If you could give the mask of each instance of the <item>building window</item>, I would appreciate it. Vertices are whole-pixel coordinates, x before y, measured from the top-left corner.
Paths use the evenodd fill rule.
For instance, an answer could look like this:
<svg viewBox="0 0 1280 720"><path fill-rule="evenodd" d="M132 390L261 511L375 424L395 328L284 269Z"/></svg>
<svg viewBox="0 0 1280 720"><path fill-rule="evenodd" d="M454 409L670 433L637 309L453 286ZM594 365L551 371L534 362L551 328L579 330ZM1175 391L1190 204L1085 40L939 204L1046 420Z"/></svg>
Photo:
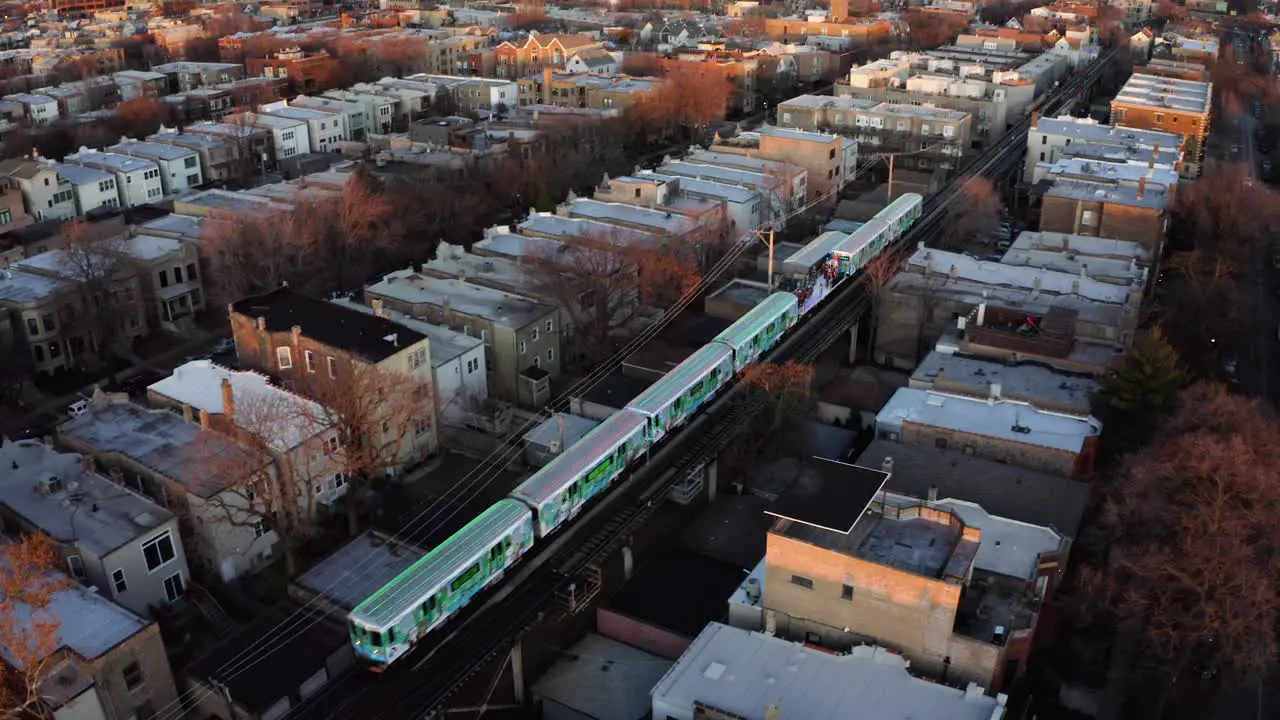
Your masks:
<svg viewBox="0 0 1280 720"><path fill-rule="evenodd" d="M482 329L480 337L481 337L483 345L487 347L490 346L489 334L488 330Z"/></svg>
<svg viewBox="0 0 1280 720"><path fill-rule="evenodd" d="M537 342L540 336L539 334L539 330L536 326L533 330L531 339L533 342Z"/></svg>
<svg viewBox="0 0 1280 720"><path fill-rule="evenodd" d="M10 210L6 209L0 209L0 225L6 225L12 222L12 214Z"/></svg>
<svg viewBox="0 0 1280 720"><path fill-rule="evenodd" d="M304 352L304 360L306 371L309 373L315 373L315 356L313 352L309 350Z"/></svg>
<svg viewBox="0 0 1280 720"><path fill-rule="evenodd" d="M846 601L850 601L853 599L854 589L851 585L847 584L843 584L841 591L841 599Z"/></svg>
<svg viewBox="0 0 1280 720"><path fill-rule="evenodd" d="M122 675L126 689L131 692L136 690L141 687L144 681L140 666L136 661L125 666L122 670Z"/></svg>
<svg viewBox="0 0 1280 720"><path fill-rule="evenodd" d="M186 267L186 273L188 281L193 281L197 280L197 272L195 263L189 263Z"/></svg>
<svg viewBox="0 0 1280 720"><path fill-rule="evenodd" d="M935 439L935 447L939 449L947 449L947 439L939 437Z"/></svg>
<svg viewBox="0 0 1280 720"><path fill-rule="evenodd" d="M419 436L427 433L430 426L429 421L425 419L418 419L414 421L415 436Z"/></svg>
<svg viewBox="0 0 1280 720"><path fill-rule="evenodd" d="M337 373L337 360L333 357L329 356L327 359L327 366L329 377L332 379L336 379Z"/></svg>
<svg viewBox="0 0 1280 720"><path fill-rule="evenodd" d="M38 321L34 318L27 318L27 328L29 336L34 337L38 336L40 332Z"/></svg>
<svg viewBox="0 0 1280 720"><path fill-rule="evenodd" d="M112 574L112 582L117 595L122 594L127 591L127 583L123 569L116 569Z"/></svg>
<svg viewBox="0 0 1280 720"><path fill-rule="evenodd" d="M554 361L554 348L549 348L546 353L546 358L548 362Z"/></svg>
<svg viewBox="0 0 1280 720"><path fill-rule="evenodd" d="M167 599L171 602L175 601L181 597L185 590L184 581L181 572L171 575L163 581Z"/></svg>
<svg viewBox="0 0 1280 720"><path fill-rule="evenodd" d="M813 589L814 585L813 580L805 577L792 574L790 582L794 585L796 585L806 589Z"/></svg>
<svg viewBox="0 0 1280 720"><path fill-rule="evenodd" d="M291 347L283 346L276 349L278 367L281 369L288 369L292 368Z"/></svg>
<svg viewBox="0 0 1280 720"><path fill-rule="evenodd" d="M182 272L182 268L180 266L176 266L173 268L174 280L175 284L183 282Z"/></svg>
<svg viewBox="0 0 1280 720"><path fill-rule="evenodd" d="M525 354L527 350L527 345L526 341L522 340L519 342L519 346L518 350L521 355Z"/></svg>
<svg viewBox="0 0 1280 720"><path fill-rule="evenodd" d="M259 538L263 536L267 533L267 529L264 520L259 519L254 521L253 526L254 534L255 538Z"/></svg>
<svg viewBox="0 0 1280 720"><path fill-rule="evenodd" d="M479 364L479 358L474 358L468 360L466 364L467 374L472 374L478 370Z"/></svg>
<svg viewBox="0 0 1280 720"><path fill-rule="evenodd" d="M158 274L160 286L163 288L168 287L169 283L168 274L168 270L160 270Z"/></svg>
<svg viewBox="0 0 1280 720"><path fill-rule="evenodd" d="M554 332L554 327L553 320L547 320L545 323L545 328L548 333Z"/></svg>
<svg viewBox="0 0 1280 720"><path fill-rule="evenodd" d="M176 558L176 553L171 534L166 531L143 544L142 549L148 572L153 572Z"/></svg>
<svg viewBox="0 0 1280 720"><path fill-rule="evenodd" d="M534 356L533 359L532 364L534 368L541 368L541 358L538 356Z"/></svg>
<svg viewBox="0 0 1280 720"><path fill-rule="evenodd" d="M1091 226L1094 222L1093 211L1085 210L1081 214L1081 224Z"/></svg>
<svg viewBox="0 0 1280 720"><path fill-rule="evenodd" d="M75 579L84 579L86 575L82 558L78 555L72 555L67 557L67 562L70 573Z"/></svg>

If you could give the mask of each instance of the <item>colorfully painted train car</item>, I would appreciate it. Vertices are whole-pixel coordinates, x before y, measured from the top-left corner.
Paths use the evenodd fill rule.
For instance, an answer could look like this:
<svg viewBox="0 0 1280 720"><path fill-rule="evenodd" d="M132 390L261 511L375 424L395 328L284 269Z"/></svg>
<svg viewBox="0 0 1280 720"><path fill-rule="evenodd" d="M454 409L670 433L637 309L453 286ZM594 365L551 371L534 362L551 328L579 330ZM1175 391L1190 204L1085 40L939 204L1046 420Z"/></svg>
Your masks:
<svg viewBox="0 0 1280 720"><path fill-rule="evenodd" d="M672 428L682 425L705 404L715 397L717 393L733 376L733 352L728 346L713 342L700 348L628 404L627 409L641 414L647 418L646 440L652 445L662 440Z"/></svg>
<svg viewBox="0 0 1280 720"><path fill-rule="evenodd" d="M356 607L348 616L350 638L357 656L371 664L372 669L380 670L409 652L421 638L466 606L480 590L501 578L505 570L515 564L535 541L533 512L517 500L505 499L496 503Z"/></svg>
<svg viewBox="0 0 1280 720"><path fill-rule="evenodd" d="M574 517L589 500L607 489L632 461L648 448L645 433L648 418L635 412L623 410L612 415L515 489L510 496L529 506L536 515L536 531L539 538L546 537Z"/></svg>
<svg viewBox="0 0 1280 720"><path fill-rule="evenodd" d="M774 346L786 331L795 325L798 319L798 303L795 295L786 291L773 294L757 305L714 338L714 342L722 343L734 351L734 371L739 372L752 363L762 354Z"/></svg>
<svg viewBox="0 0 1280 720"><path fill-rule="evenodd" d="M923 209L923 197L915 193L905 193L896 199L878 213L875 217L888 223L891 229L890 243L903 236L922 215Z"/></svg>

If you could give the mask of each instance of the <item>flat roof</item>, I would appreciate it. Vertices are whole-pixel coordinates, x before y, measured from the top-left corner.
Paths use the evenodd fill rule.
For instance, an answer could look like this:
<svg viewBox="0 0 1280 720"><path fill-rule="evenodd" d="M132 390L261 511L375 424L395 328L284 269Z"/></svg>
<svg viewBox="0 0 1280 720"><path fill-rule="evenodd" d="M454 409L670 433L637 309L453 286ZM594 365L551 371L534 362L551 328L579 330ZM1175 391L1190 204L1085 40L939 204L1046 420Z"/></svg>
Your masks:
<svg viewBox="0 0 1280 720"><path fill-rule="evenodd" d="M648 180L660 182L679 182L680 192L721 198L734 203L743 204L759 197L759 193L752 189L736 185L703 178L687 177L663 174L659 172L645 170L638 173L637 178L643 180Z"/></svg>
<svg viewBox="0 0 1280 720"><path fill-rule="evenodd" d="M665 233L679 234L693 230L696 224L686 216L670 212L622 203L605 202L584 198L571 200L564 205L569 215L607 222L613 221L652 228Z"/></svg>
<svg viewBox="0 0 1280 720"><path fill-rule="evenodd" d="M52 594L48 606L38 611L24 603L13 601L14 620L20 625L29 625L52 614L54 620L55 648L68 648L81 657L91 661L98 659L120 644L147 628L151 623L89 588L73 583L71 587ZM13 666L23 667L23 659L12 655L4 645L0 643L0 656ZM58 580L69 580L63 574L50 572L38 582L54 582Z"/></svg>
<svg viewBox="0 0 1280 720"><path fill-rule="evenodd" d="M134 258L146 261L154 261L179 251L184 247L181 241L174 238L143 234L139 234L129 238L126 242L126 251Z"/></svg>
<svg viewBox="0 0 1280 720"><path fill-rule="evenodd" d="M982 532L973 566L978 569L1030 582L1035 579L1040 556L1061 551L1063 538L1052 529L994 515L976 503L954 499L944 499L930 504L950 511L968 527L974 527Z"/></svg>
<svg viewBox="0 0 1280 720"><path fill-rule="evenodd" d="M384 307L383 312L388 319L427 336L429 343L429 352L433 366L438 367L480 347L483 341L479 338L469 336L445 327L432 324ZM329 301L341 306L370 315L376 314L372 308L347 298L340 298Z"/></svg>
<svg viewBox="0 0 1280 720"><path fill-rule="evenodd" d="M290 120L308 121L311 120L327 120L333 115L331 113L304 107L287 106L275 108L258 114L261 116L274 116Z"/></svg>
<svg viewBox="0 0 1280 720"><path fill-rule="evenodd" d="M202 233L202 226L206 222L205 218L177 213L173 213L147 222L139 226L139 233L155 232L178 235L184 237L198 239Z"/></svg>
<svg viewBox="0 0 1280 720"><path fill-rule="evenodd" d="M885 489L895 493L927 498L931 488L936 488L938 497L975 503L994 515L1050 528L1069 538L1075 538L1090 499L1091 489L1087 482L966 454L956 449L941 449L928 445L907 444L875 438L855 461L867 467L882 467L886 460L892 459L892 471Z"/></svg>
<svg viewBox="0 0 1280 720"><path fill-rule="evenodd" d="M92 164L106 166L117 172L134 172L156 168L156 163L148 159L141 159L125 154L89 151L69 155L64 159L68 162Z"/></svg>
<svg viewBox="0 0 1280 720"><path fill-rule="evenodd" d="M321 344L345 350L368 361L378 363L422 341L426 336L387 319L368 315L281 287L267 293L242 299L233 304L232 310L248 317L265 319L267 332L288 333L295 327L300 327L303 335Z"/></svg>
<svg viewBox="0 0 1280 720"><path fill-rule="evenodd" d="M566 651L564 656L548 670L531 689L534 695L577 713L579 717L601 720L635 720L649 715L651 690L674 663L590 631Z"/></svg>
<svg viewBox="0 0 1280 720"><path fill-rule="evenodd" d="M366 293L409 303L429 305L488 320L500 326L519 330L557 311L556 307L507 292L464 282L454 278L441 278L419 274L410 268L386 274L380 281L366 287Z"/></svg>
<svg viewBox="0 0 1280 720"><path fill-rule="evenodd" d="M375 530L367 530L321 560L292 582L298 587L323 598L334 605L350 611L379 589L393 580L425 555L425 550L396 538L391 538Z"/></svg>
<svg viewBox="0 0 1280 720"><path fill-rule="evenodd" d="M909 267L924 269L949 276L953 279L964 279L995 287L1000 286L1031 289L1039 293L1062 296L1073 295L1096 301L1122 306L1130 304L1134 292L1142 285L1119 285L1079 275L1033 267L1011 265L979 259L970 255L924 247L917 250L908 261Z"/></svg>
<svg viewBox="0 0 1280 720"><path fill-rule="evenodd" d="M129 140L107 148L118 153L130 154L131 153L147 157L153 157L168 160L178 160L198 153L193 149L161 143Z"/></svg>
<svg viewBox="0 0 1280 720"><path fill-rule="evenodd" d="M525 444L534 444L547 447L554 442L559 442L562 449L567 448L599 425L599 421L567 413L557 413L552 417L547 419L525 434L522 439Z"/></svg>
<svg viewBox="0 0 1280 720"><path fill-rule="evenodd" d="M74 185L93 185L108 180L114 180L114 175L97 169L70 163L52 163L54 167L62 178Z"/></svg>
<svg viewBox="0 0 1280 720"><path fill-rule="evenodd" d="M888 474L883 471L822 458L812 458L805 466L804 480L795 483L774 502L766 512L776 517L839 533L849 533L888 479Z"/></svg>
<svg viewBox="0 0 1280 720"><path fill-rule="evenodd" d="M1141 194L1136 186L1117 185L1105 182L1064 178L1054 181L1044 195L1048 197L1057 197L1161 210L1167 208L1173 199L1165 186L1149 184Z"/></svg>
<svg viewBox="0 0 1280 720"><path fill-rule="evenodd" d="M905 422L949 429L959 432L996 438L1005 441L1044 447L1077 454L1082 452L1086 439L1098 435L1102 427L1097 420L1040 410L1024 402L1002 399L991 402L985 400L911 388L902 388L897 390L876 418L877 427L900 427Z"/></svg>
<svg viewBox="0 0 1280 720"><path fill-rule="evenodd" d="M1134 241L1054 232L1022 231L1015 239L1009 250L1052 252L1075 255L1083 260L1091 258L1120 259L1124 260L1133 259L1144 265L1151 261L1151 251L1141 243Z"/></svg>
<svg viewBox="0 0 1280 720"><path fill-rule="evenodd" d="M0 302L8 302L21 304L39 301L65 291L73 290L74 286L71 282L13 269L0 270Z"/></svg>
<svg viewBox="0 0 1280 720"><path fill-rule="evenodd" d="M820 109L828 108L842 110L868 109L880 103L879 100L860 98L848 96L803 95L784 100L778 107L785 108L792 107L797 108Z"/></svg>
<svg viewBox="0 0 1280 720"><path fill-rule="evenodd" d="M601 242L608 242L622 246L634 243L640 243L651 246L661 244L660 236L652 232L629 227L625 227L590 219L565 217L550 213L534 213L516 226L521 236L531 236L572 237L589 239Z"/></svg>
<svg viewBox="0 0 1280 720"><path fill-rule="evenodd" d="M752 171L736 167L728 167L697 162L687 162L678 160L665 163L658 170L663 173L742 184L755 188L764 188L771 190L781 182L772 178L768 171L762 172Z"/></svg>
<svg viewBox="0 0 1280 720"><path fill-rule="evenodd" d="M147 390L179 403L213 414L227 414L223 383L230 383L234 415L231 419L237 426L264 437L276 450L288 451L329 428L326 411L320 404L273 385L267 376L251 371L231 370L206 359L190 361L175 368L170 375L148 386Z"/></svg>
<svg viewBox="0 0 1280 720"><path fill-rule="evenodd" d="M110 399L103 402L94 402L87 413L60 424L57 429L58 437L68 437L88 446L88 452L101 455L120 454L181 484L199 497L210 498L241 480L203 471L211 454L221 457L242 456L248 468L251 458L245 450L227 438L202 428L167 410L146 408L124 400Z"/></svg>
<svg viewBox="0 0 1280 720"><path fill-rule="evenodd" d="M1143 74L1139 67L1121 89L1112 101L1112 105L1130 105L1171 110L1203 115L1208 114L1211 103L1212 83Z"/></svg>
<svg viewBox="0 0 1280 720"><path fill-rule="evenodd" d="M1080 321L1117 327L1137 309L1074 295L1057 295L1036 292L1034 288L1006 286L992 286L979 281L962 278L950 279L942 283L939 279L946 276L945 266L929 274L914 272L900 272L890 283L891 291L912 294L927 294L933 298L945 298L975 307L984 302L994 306L1017 308L1032 314L1045 315L1053 308L1063 308L1076 312ZM1099 344L1090 347L1105 348L1104 357L1097 358L1104 364L1115 356L1112 347ZM1088 337L1078 337L1073 353L1083 345L1088 345Z"/></svg>
<svg viewBox="0 0 1280 720"><path fill-rule="evenodd" d="M156 530L173 518L173 514L150 500L85 469L83 455L72 453L61 453L37 440L4 441L0 445L0 464L6 468L0 480L0 502L58 542L82 546L101 559L142 535ZM60 478L62 488L59 492L50 494L37 490L38 483L51 478Z"/></svg>
<svg viewBox="0 0 1280 720"><path fill-rule="evenodd" d="M1153 146L1158 143L1162 148L1178 149L1183 143L1183 137L1174 133L1135 128L1119 125L1106 125L1089 118L1066 117L1041 117L1030 130L1041 134L1068 137L1075 139L1129 145Z"/></svg>
<svg viewBox="0 0 1280 720"><path fill-rule="evenodd" d="M912 382L931 384L937 382L958 383L986 395L993 385L999 385L1002 396L1037 404L1037 400L1047 401L1089 412L1092 394L1100 388L1100 384L1092 378L1069 376L1035 364L1014 365L935 351L925 356L911 376Z"/></svg>
<svg viewBox="0 0 1280 720"><path fill-rule="evenodd" d="M663 552L642 564L607 603L607 610L659 627L685 638L693 639L711 622L719 620L725 615L724 599L742 580L745 568L681 548L675 548ZM672 593L670 588L686 588L686 592Z"/></svg>
<svg viewBox="0 0 1280 720"><path fill-rule="evenodd" d="M969 117L969 113L945 108L920 106L886 101L866 109L868 112L891 116L910 117L915 117L946 122L960 122Z"/></svg>
<svg viewBox="0 0 1280 720"><path fill-rule="evenodd" d="M921 720L927 718L954 720L991 720L1000 716L1005 699L986 696L981 688L972 684L964 691L914 677L907 670L909 662L900 655L872 646L856 646L846 655L835 655L765 634L712 622L694 641L680 659L653 689L653 711L655 718L676 713L691 714L697 702L747 719L762 720L769 705L777 706L781 718L819 718L856 717L860 720Z"/></svg>

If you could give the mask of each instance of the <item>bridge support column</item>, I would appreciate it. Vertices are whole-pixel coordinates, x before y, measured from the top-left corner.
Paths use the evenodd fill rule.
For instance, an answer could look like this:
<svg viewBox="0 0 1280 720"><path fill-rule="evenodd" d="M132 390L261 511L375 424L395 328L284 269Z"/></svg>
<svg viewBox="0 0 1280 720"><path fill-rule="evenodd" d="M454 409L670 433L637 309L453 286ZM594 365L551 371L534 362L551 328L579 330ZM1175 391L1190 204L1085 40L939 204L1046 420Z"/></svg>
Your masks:
<svg viewBox="0 0 1280 720"><path fill-rule="evenodd" d="M632 574L634 564L633 557L632 547L628 544L622 548L622 555L624 574L624 581L629 580Z"/></svg>
<svg viewBox="0 0 1280 720"><path fill-rule="evenodd" d="M858 335L860 322L855 322L850 330L850 335L848 355L848 362L851 366L857 363L858 343Z"/></svg>
<svg viewBox="0 0 1280 720"><path fill-rule="evenodd" d="M706 478L707 496L709 502L714 502L717 496L718 462L718 458L713 458L705 467Z"/></svg>
<svg viewBox="0 0 1280 720"><path fill-rule="evenodd" d="M523 671L522 646L522 641L518 640L511 649L509 659L512 670L512 674L514 697L516 704L524 705L525 699L525 683Z"/></svg>

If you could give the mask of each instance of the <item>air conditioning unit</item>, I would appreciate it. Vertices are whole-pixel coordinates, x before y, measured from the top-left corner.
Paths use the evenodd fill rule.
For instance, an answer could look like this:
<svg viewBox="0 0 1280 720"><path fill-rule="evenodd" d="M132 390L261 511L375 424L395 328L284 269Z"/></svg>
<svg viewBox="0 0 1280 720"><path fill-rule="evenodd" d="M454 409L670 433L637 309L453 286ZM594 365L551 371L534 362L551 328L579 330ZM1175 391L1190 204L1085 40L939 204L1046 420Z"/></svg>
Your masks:
<svg viewBox="0 0 1280 720"><path fill-rule="evenodd" d="M562 451L562 446L561 442L557 440L549 442L548 447L549 451L554 454L558 454Z"/></svg>

